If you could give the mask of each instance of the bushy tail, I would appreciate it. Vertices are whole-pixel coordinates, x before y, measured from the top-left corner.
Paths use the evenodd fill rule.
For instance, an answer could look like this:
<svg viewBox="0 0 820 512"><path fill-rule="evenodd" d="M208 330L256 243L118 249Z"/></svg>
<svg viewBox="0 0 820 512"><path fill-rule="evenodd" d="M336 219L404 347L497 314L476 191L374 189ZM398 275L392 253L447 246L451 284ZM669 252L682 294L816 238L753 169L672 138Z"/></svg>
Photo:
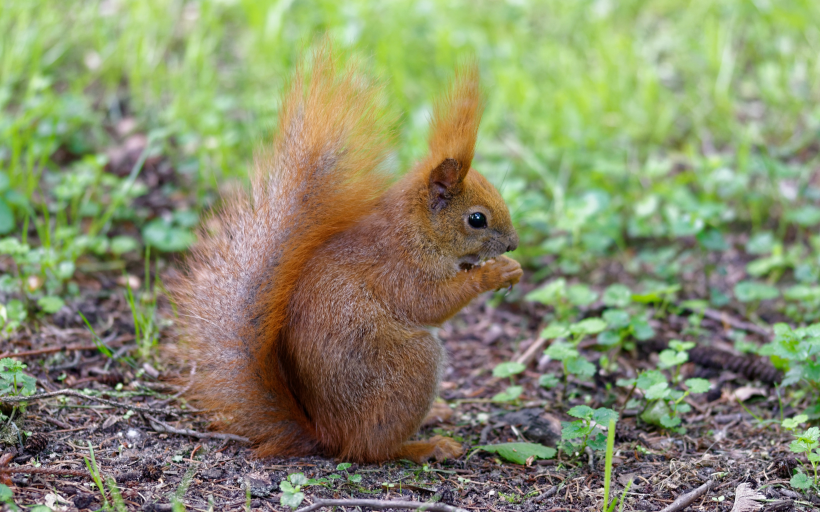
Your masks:
<svg viewBox="0 0 820 512"><path fill-rule="evenodd" d="M225 416L221 429L252 438L260 455L301 455L315 451L309 425L282 377L276 354L290 296L305 264L321 244L367 215L389 182L386 174L380 171L390 145L390 122L379 108L380 88L365 82L353 66L341 67L327 42L315 53L309 74L298 70L281 108L279 126L272 145L256 158L251 194L233 194L216 214L203 224L199 240L187 262L186 272L173 288L181 319L184 346L197 366L190 391L200 406Z"/></svg>

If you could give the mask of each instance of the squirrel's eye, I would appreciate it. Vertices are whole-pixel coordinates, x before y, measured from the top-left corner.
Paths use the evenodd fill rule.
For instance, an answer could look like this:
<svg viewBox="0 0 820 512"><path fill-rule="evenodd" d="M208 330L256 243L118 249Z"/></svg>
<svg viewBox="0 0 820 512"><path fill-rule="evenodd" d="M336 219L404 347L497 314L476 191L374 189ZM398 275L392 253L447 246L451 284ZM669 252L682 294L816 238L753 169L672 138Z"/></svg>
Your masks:
<svg viewBox="0 0 820 512"><path fill-rule="evenodd" d="M476 212L469 215L468 220L468 224L472 227L477 229L486 228L487 224L486 216L482 213Z"/></svg>

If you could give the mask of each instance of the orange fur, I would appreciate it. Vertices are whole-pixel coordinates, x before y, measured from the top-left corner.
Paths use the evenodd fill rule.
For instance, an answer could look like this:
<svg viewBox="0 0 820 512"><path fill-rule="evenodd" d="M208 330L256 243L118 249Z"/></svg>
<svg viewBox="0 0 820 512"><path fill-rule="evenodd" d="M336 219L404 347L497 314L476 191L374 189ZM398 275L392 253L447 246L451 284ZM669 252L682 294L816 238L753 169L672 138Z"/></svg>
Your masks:
<svg viewBox="0 0 820 512"><path fill-rule="evenodd" d="M452 88L436 105L431 131L429 156L393 186L380 169L389 149L389 121L378 108L379 88L366 83L352 67L342 71L326 45L316 53L309 77L298 73L285 99L272 149L257 157L251 195L232 195L214 218L215 230L201 232L184 276L173 286L189 356L199 365L190 391L201 406L223 416L219 429L250 437L259 456L320 454L359 461L378 461L401 457L418 461L460 455L460 445L444 437L409 443L433 401L445 358L441 343L424 327L439 325L481 292L517 283L521 266L501 255L518 244L505 204L492 185L470 168L482 106L475 65L460 70ZM487 230L468 226L467 217L477 211L488 217Z"/></svg>

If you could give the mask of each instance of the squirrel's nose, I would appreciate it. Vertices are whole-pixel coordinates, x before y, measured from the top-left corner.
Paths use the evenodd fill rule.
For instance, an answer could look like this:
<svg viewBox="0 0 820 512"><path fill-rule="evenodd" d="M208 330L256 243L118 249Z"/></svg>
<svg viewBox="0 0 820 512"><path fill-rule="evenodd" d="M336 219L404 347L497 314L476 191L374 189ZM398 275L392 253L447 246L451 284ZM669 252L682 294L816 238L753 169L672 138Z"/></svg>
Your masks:
<svg viewBox="0 0 820 512"><path fill-rule="evenodd" d="M518 246L518 238L517 234L514 234L510 239L506 252L514 251Z"/></svg>

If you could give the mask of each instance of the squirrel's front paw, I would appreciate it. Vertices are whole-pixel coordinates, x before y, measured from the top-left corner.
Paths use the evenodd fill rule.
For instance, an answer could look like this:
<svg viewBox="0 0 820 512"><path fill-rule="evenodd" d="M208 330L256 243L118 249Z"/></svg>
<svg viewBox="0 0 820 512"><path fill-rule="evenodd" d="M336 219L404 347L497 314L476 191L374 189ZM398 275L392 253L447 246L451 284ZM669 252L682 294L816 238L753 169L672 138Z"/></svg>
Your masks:
<svg viewBox="0 0 820 512"><path fill-rule="evenodd" d="M489 260L481 267L479 267L482 274L482 283L485 290L496 290L510 287L518 283L523 274L523 271L519 263L511 258L501 255L493 260Z"/></svg>

